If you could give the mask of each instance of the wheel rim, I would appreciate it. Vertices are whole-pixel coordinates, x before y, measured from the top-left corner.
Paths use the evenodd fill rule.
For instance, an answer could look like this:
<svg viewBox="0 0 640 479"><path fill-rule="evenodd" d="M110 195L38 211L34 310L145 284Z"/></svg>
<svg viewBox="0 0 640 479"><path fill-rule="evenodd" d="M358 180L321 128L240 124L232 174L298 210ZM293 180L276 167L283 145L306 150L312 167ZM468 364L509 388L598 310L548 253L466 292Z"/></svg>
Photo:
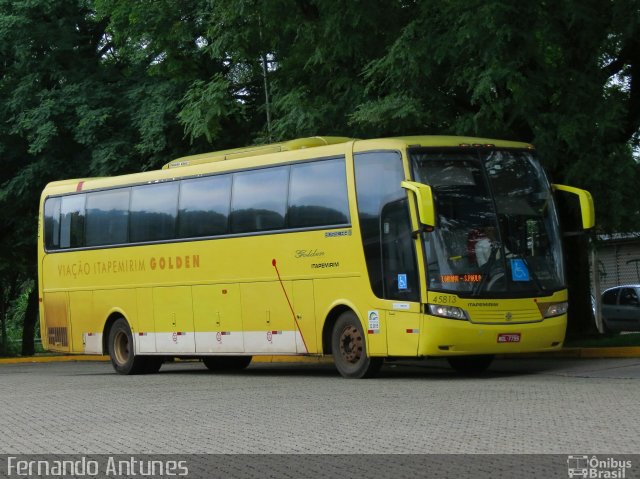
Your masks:
<svg viewBox="0 0 640 479"><path fill-rule="evenodd" d="M342 332L340 339L340 348L341 356L348 362L354 364L358 362L361 358L364 350L363 345L363 339L357 328L354 326L347 326Z"/></svg>
<svg viewBox="0 0 640 479"><path fill-rule="evenodd" d="M124 364L128 361L130 353L129 346L129 339L127 334L122 331L118 331L115 336L114 341L114 348L115 358L118 364Z"/></svg>

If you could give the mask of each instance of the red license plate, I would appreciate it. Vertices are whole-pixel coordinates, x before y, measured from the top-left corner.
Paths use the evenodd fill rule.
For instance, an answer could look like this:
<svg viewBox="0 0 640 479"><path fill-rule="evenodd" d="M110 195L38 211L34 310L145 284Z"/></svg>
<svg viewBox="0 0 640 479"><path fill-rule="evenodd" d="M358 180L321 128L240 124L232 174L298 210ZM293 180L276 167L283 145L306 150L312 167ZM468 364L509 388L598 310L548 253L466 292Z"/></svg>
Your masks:
<svg viewBox="0 0 640 479"><path fill-rule="evenodd" d="M499 343L511 343L520 342L521 338L521 333L506 333L502 334L498 334L497 341Z"/></svg>

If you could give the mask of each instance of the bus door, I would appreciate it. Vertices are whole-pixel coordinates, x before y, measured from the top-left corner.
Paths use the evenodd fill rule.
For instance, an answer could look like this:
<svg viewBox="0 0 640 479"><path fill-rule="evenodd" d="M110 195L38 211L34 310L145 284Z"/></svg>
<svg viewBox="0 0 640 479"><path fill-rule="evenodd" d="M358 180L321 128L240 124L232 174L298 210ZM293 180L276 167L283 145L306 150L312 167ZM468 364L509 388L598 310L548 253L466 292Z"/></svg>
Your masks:
<svg viewBox="0 0 640 479"><path fill-rule="evenodd" d="M381 244L381 254L383 274L383 293L388 301L386 315L388 355L416 355L418 350L420 317L419 310L420 286L418 273L416 265L415 240L413 239L407 198L403 198L387 204L383 207L380 218Z"/></svg>
<svg viewBox="0 0 640 479"><path fill-rule="evenodd" d="M401 185L405 178L402 157L398 151L373 151L354 154L354 160L358 213L365 259L372 292L379 300L375 302L379 310L368 310L364 328L368 331L368 348L372 355L389 355L408 356L417 354L419 339L420 312L420 286L418 278L415 242L411 233L410 213L407 192Z"/></svg>

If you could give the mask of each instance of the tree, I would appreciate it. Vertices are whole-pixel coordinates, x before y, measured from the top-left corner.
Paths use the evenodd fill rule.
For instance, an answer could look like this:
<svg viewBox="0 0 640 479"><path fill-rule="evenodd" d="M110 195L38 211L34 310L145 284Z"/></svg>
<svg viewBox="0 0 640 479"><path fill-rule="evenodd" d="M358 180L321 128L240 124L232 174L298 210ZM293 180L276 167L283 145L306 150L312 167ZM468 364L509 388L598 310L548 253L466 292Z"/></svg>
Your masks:
<svg viewBox="0 0 640 479"><path fill-rule="evenodd" d="M595 195L599 226L606 231L640 228L640 196L631 194L638 180L638 151L640 140L640 0L560 0L554 3L483 0L356 2L305 0L188 0L180 2L141 0L0 0L0 223L0 270L18 273L20 282L36 275L35 245L39 194L46 182L62 178L117 174L155 168L178 156L262 142L317 134L367 137L406 134L462 134L532 141L553 180L587 188ZM29 313L25 330L28 337L36 317Z"/></svg>
<svg viewBox="0 0 640 479"><path fill-rule="evenodd" d="M583 187L591 191L596 199L599 227L606 230L634 230L640 227L640 197L628 194L640 178L637 158L633 158L632 149L638 147L640 120L640 3L633 0L605 2L563 0L552 5L538 2L466 1L455 0L447 2L415 2L406 6L413 11L412 19L385 53L370 62L365 71L369 89L378 95L360 105L353 117L356 123L383 123L386 118L394 118L384 126L394 133L419 128L429 131L516 139L534 143L544 164L554 181ZM580 334L591 328L587 252L587 244L582 238L567 238L569 286L572 303L569 334Z"/></svg>
<svg viewBox="0 0 640 479"><path fill-rule="evenodd" d="M638 146L640 122L640 6L636 0L607 2L563 0L552 5L538 2L467 1L455 0L443 3L419 2L406 4L413 14L391 47L369 63L364 71L372 97L358 107L352 119L359 124L378 124L393 134L416 130L515 139L535 143L543 162L554 180L568 182L591 190L597 199L600 225L608 230L640 227L637 219L629 217L640 208L639 200L625 195L638 180L638 166L631 149Z"/></svg>
<svg viewBox="0 0 640 479"><path fill-rule="evenodd" d="M50 0L0 1L0 99L0 222L4 225L0 234L0 268L16 272L22 280L36 277L36 229L40 193L47 182L57 179L115 174L158 167L170 159L187 151L189 147L177 118L180 99L188 86L175 71L172 75L154 77L154 64L141 47L125 55L115 51L112 39L107 31L108 19L96 15L92 2L80 0L68 2ZM38 296L33 294L25 321L25 338L32 337L36 318ZM33 342L26 341L23 348L24 353L33 352Z"/></svg>
<svg viewBox="0 0 640 479"><path fill-rule="evenodd" d="M87 147L91 133L99 130L104 118L103 109L99 108L104 99L101 88L96 88L98 58L95 49L100 40L99 26L91 19L90 11L84 2L28 1L16 2L1 0L0 5L0 55L2 59L0 77L0 96L2 103L0 110L0 222L3 226L0 241L1 248L0 265L23 279L36 276L36 251L35 246L39 195L45 183L62 175L84 176L88 174L90 151ZM31 324L35 323L35 316L25 319Z"/></svg>

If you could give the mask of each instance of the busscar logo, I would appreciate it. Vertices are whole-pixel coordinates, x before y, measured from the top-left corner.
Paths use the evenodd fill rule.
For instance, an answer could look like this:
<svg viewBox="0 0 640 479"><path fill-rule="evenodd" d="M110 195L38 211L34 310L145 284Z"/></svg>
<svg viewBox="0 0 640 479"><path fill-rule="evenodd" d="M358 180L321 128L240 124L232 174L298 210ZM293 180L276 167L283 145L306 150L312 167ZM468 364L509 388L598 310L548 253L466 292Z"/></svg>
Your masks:
<svg viewBox="0 0 640 479"><path fill-rule="evenodd" d="M572 478L576 477L594 479L625 479L627 476L627 470L632 468L632 461L617 459L613 457L600 458L594 455L590 457L587 455L569 455L567 459L568 477Z"/></svg>

